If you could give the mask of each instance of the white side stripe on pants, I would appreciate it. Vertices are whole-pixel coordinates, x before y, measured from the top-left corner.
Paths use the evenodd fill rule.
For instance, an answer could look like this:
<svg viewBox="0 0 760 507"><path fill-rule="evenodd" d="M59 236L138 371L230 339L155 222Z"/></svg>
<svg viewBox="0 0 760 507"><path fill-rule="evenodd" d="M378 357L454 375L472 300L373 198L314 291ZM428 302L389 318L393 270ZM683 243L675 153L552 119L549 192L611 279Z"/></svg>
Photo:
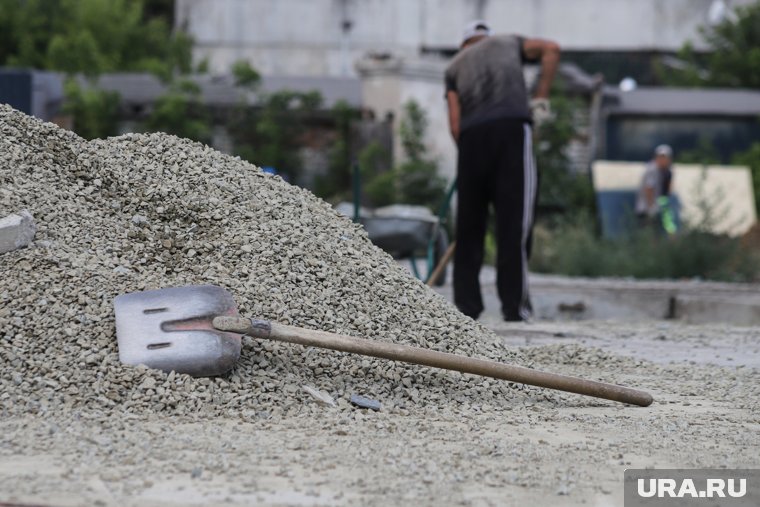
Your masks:
<svg viewBox="0 0 760 507"><path fill-rule="evenodd" d="M527 320L531 315L528 285L528 267L527 244L529 235L533 221L533 212L537 189L537 177L532 145L532 129L530 125L526 123L524 125L524 157L523 161L524 179L523 199L524 199L523 217L521 246L522 250L522 293L519 311L520 317Z"/></svg>

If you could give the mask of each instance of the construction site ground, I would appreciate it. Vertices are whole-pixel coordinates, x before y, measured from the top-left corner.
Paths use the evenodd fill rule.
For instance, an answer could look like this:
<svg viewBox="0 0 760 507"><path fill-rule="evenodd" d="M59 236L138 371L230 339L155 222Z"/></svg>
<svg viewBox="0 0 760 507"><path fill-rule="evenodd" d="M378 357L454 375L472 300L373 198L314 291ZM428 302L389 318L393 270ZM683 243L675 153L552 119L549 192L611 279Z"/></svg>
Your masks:
<svg viewBox="0 0 760 507"><path fill-rule="evenodd" d="M419 411L413 404L402 410L372 412L342 405L306 411L300 416L250 421L234 416L212 420L161 417L109 420L72 415L5 419L0 422L0 501L34 505L231 505L466 505L477 506L516 505L623 506L623 471L628 468L758 468L760 464L760 340L758 328L717 323L697 325L665 320L626 322L619 320L555 321L510 324L498 320L492 304L482 321L504 339L505 345L525 348L537 368L649 390L655 398L653 406L642 408L573 395L551 400L524 394L503 405L463 408L449 403Z"/></svg>

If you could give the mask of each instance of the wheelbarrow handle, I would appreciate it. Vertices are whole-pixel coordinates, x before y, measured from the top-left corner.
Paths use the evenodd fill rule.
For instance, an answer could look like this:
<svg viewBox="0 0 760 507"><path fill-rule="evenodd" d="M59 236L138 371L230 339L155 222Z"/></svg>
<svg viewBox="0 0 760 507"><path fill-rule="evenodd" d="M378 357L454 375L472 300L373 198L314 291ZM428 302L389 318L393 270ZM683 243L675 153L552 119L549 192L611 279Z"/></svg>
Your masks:
<svg viewBox="0 0 760 507"><path fill-rule="evenodd" d="M451 370L579 394L642 406L649 406L653 400L652 396L645 392L621 386L535 370L528 368L404 345L365 339L284 325L263 320L226 316L218 316L213 319L213 325L216 329L266 339L364 355Z"/></svg>

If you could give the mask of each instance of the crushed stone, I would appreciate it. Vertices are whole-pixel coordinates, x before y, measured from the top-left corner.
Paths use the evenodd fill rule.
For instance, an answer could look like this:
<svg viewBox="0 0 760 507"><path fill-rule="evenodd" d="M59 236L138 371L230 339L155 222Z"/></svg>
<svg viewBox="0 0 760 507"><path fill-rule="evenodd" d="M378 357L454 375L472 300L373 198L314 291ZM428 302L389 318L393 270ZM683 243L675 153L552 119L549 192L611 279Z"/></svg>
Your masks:
<svg viewBox="0 0 760 507"><path fill-rule="evenodd" d="M244 419L280 417L322 408L300 387L307 384L336 398L337 410L350 410L349 395L358 391L382 402L385 410L403 413L412 407L451 410L501 408L527 397L552 397L551 393L531 387L372 358L245 338L240 362L231 373L219 378L200 378L123 365L118 361L112 302L116 295L134 291L193 284L219 284L233 293L242 314L288 324L530 366L529 358L518 350L505 347L492 332L458 312L447 301L407 274L392 258L371 244L363 230L307 191L290 185L246 162L197 143L163 134L134 134L88 142L69 132L0 104L0 217L24 208L35 216L38 234L28 248L0 255L0 414L43 414L70 409L108 414L118 410L137 414L236 415Z"/></svg>

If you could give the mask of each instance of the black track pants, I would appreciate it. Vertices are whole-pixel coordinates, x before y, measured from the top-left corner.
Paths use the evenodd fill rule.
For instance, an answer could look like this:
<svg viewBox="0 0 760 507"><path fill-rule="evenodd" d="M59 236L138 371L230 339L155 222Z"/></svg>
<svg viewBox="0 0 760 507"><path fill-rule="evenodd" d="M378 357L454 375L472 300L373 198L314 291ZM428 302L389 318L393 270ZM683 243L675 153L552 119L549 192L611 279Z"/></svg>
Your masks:
<svg viewBox="0 0 760 507"><path fill-rule="evenodd" d="M527 271L537 187L537 176L532 149L532 136L530 124L519 120L503 119L469 128L460 134L457 175L458 207L456 222L456 246L454 262L454 294L456 306L466 315L476 318L484 310L478 277L482 265L489 204L493 204L496 218L497 254L497 286L504 318L508 320L525 320L531 316L531 306L528 292Z"/></svg>

